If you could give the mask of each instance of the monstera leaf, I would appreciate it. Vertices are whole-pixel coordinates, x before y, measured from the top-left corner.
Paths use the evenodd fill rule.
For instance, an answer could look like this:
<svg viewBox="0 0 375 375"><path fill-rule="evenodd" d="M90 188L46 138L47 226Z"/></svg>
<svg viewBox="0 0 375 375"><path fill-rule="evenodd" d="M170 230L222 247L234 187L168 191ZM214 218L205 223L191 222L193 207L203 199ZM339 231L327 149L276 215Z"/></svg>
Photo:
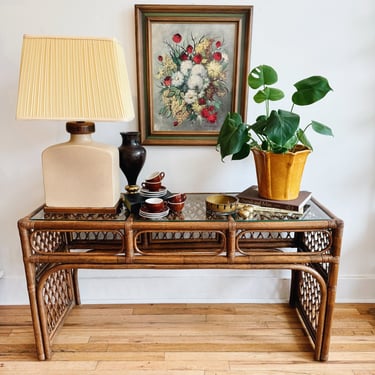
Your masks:
<svg viewBox="0 0 375 375"><path fill-rule="evenodd" d="M279 148L284 148L287 143L295 134L299 126L300 116L292 112L281 110L277 111L273 110L270 115L267 121L267 126L265 132L269 139L273 144Z"/></svg>
<svg viewBox="0 0 375 375"><path fill-rule="evenodd" d="M217 142L217 148L220 152L222 160L229 155L238 154L243 155L246 149L250 150L249 146L245 146L250 139L248 132L248 128L242 121L241 116L237 113L228 113L220 131ZM249 152L244 156L240 158L246 157Z"/></svg>
<svg viewBox="0 0 375 375"><path fill-rule="evenodd" d="M327 79L321 76L313 76L295 83L294 85L297 90L292 96L292 102L298 105L303 106L312 104L320 100L325 97L328 92L333 89L330 87Z"/></svg>

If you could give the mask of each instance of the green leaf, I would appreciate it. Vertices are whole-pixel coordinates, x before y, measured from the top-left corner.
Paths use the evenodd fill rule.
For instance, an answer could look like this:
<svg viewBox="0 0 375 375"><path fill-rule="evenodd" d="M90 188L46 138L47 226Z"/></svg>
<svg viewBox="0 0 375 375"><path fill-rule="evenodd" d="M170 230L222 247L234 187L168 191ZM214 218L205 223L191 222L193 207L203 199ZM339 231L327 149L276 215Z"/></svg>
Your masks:
<svg viewBox="0 0 375 375"><path fill-rule="evenodd" d="M268 99L272 101L276 101L281 100L285 96L282 90L275 88L268 88L269 90L269 95Z"/></svg>
<svg viewBox="0 0 375 375"><path fill-rule="evenodd" d="M284 98L284 94L282 90L274 88L266 87L265 89L261 90L260 90L255 94L253 98L256 103L261 103L265 101L266 100L276 101L281 99Z"/></svg>
<svg viewBox="0 0 375 375"><path fill-rule="evenodd" d="M322 99L332 89L329 85L328 81L325 77L319 76L313 76L306 79L300 81L294 84L297 90L292 96L292 103L303 106L312 104Z"/></svg>
<svg viewBox="0 0 375 375"><path fill-rule="evenodd" d="M277 73L271 66L265 65L261 65L256 67L249 73L248 78L248 85L253 89L257 89L262 86L265 85L271 85L277 82L278 78Z"/></svg>
<svg viewBox="0 0 375 375"><path fill-rule="evenodd" d="M305 132L301 129L298 129L297 132L297 136L300 142L307 147L312 150L313 150L313 148L310 142L307 137Z"/></svg>
<svg viewBox="0 0 375 375"><path fill-rule="evenodd" d="M267 118L267 116L265 115L260 115L256 118L256 122L265 121Z"/></svg>
<svg viewBox="0 0 375 375"><path fill-rule="evenodd" d="M333 137L334 135L330 127L316 121L313 121L311 122L313 130L318 133L324 135L331 136Z"/></svg>
<svg viewBox="0 0 375 375"><path fill-rule="evenodd" d="M264 91L265 90L259 90L253 97L255 103L263 103L266 99L266 95Z"/></svg>
<svg viewBox="0 0 375 375"><path fill-rule="evenodd" d="M265 116L259 116L254 124L250 125L249 128L257 134L264 135L265 133L265 128L266 128L268 123L267 121L267 117Z"/></svg>
<svg viewBox="0 0 375 375"><path fill-rule="evenodd" d="M285 142L283 146L286 150L283 152L287 152L285 151L289 150L293 149L296 144L297 144L299 140L296 134L295 134L286 142ZM298 128L297 132L299 130Z"/></svg>
<svg viewBox="0 0 375 375"><path fill-rule="evenodd" d="M267 140L263 140L265 141L262 141L261 145L261 149L265 151L268 151L269 147L269 142Z"/></svg>
<svg viewBox="0 0 375 375"><path fill-rule="evenodd" d="M288 151L288 147L284 146L274 145L276 144L271 144L271 146L267 149L273 153L277 154L278 153L284 153Z"/></svg>
<svg viewBox="0 0 375 375"><path fill-rule="evenodd" d="M248 143L244 143L242 146L241 150L237 153L233 154L232 159L233 160L241 160L245 158L249 155L250 151L250 146Z"/></svg>
<svg viewBox="0 0 375 375"><path fill-rule="evenodd" d="M292 136L294 136L299 126L300 116L292 112L281 110L275 111L274 109L267 120L267 125L264 131L267 135L270 140L277 145L283 147L288 141Z"/></svg>
<svg viewBox="0 0 375 375"><path fill-rule="evenodd" d="M222 126L220 130L218 138L216 147L220 152L222 160L227 156L239 153L241 153L243 145L249 141L250 139L247 125L242 122L241 116L237 113L228 113Z"/></svg>
<svg viewBox="0 0 375 375"><path fill-rule="evenodd" d="M253 101L254 99L255 103L259 103L257 104L264 102L266 99L266 95L264 91L265 90L260 90L253 96Z"/></svg>

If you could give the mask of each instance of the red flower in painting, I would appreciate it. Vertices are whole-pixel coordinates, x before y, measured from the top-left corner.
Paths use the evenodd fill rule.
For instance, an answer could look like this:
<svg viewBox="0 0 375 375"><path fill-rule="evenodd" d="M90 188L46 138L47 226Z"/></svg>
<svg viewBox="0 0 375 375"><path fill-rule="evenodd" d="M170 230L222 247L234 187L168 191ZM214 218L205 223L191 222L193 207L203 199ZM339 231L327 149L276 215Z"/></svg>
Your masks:
<svg viewBox="0 0 375 375"><path fill-rule="evenodd" d="M164 78L164 85L167 86L171 86L172 80L171 76L168 76Z"/></svg>
<svg viewBox="0 0 375 375"><path fill-rule="evenodd" d="M214 52L213 56L214 60L219 61L221 61L222 57L222 56L221 52Z"/></svg>
<svg viewBox="0 0 375 375"><path fill-rule="evenodd" d="M193 52L193 46L189 45L186 47L186 50L189 55L190 54Z"/></svg>
<svg viewBox="0 0 375 375"><path fill-rule="evenodd" d="M209 117L210 113L208 109L208 107L207 109L206 107L202 109L201 113L202 117L207 119Z"/></svg>
<svg viewBox="0 0 375 375"><path fill-rule="evenodd" d="M178 33L177 33L173 35L172 40L176 43L180 43L182 39L182 36Z"/></svg>
<svg viewBox="0 0 375 375"><path fill-rule="evenodd" d="M183 61L184 61L188 60L188 56L184 51L180 56L180 60Z"/></svg>
<svg viewBox="0 0 375 375"><path fill-rule="evenodd" d="M163 58L160 54L158 57L158 61L161 62L163 61Z"/></svg>
<svg viewBox="0 0 375 375"><path fill-rule="evenodd" d="M215 112L216 113L212 113L207 117L207 121L211 123L215 123L217 119L217 113Z"/></svg>
<svg viewBox="0 0 375 375"><path fill-rule="evenodd" d="M216 44L216 48L220 48L222 44L221 41L217 41Z"/></svg>
<svg viewBox="0 0 375 375"><path fill-rule="evenodd" d="M194 63L196 64L200 64L202 60L202 55L200 54L196 54L193 58Z"/></svg>
<svg viewBox="0 0 375 375"><path fill-rule="evenodd" d="M201 110L201 116L211 123L215 123L217 120L217 112L215 112L215 107L211 105L211 106L206 107Z"/></svg>

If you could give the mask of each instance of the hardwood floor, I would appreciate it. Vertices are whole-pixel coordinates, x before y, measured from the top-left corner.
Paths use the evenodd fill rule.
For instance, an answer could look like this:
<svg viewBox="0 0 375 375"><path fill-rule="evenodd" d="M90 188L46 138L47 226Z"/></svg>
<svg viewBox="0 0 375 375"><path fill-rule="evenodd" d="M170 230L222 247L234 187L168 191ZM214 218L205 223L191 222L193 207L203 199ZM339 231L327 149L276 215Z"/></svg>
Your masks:
<svg viewBox="0 0 375 375"><path fill-rule="evenodd" d="M375 375L375 304L340 304L336 305L329 362L313 362L313 351L294 310L283 304L216 304L210 305L190 304L164 305L85 305L74 308L64 325L55 338L53 348L54 354L50 361L37 361L29 306L0 306L0 374L24 374L114 375L118 374L135 375L246 375L252 374L357 375Z"/></svg>

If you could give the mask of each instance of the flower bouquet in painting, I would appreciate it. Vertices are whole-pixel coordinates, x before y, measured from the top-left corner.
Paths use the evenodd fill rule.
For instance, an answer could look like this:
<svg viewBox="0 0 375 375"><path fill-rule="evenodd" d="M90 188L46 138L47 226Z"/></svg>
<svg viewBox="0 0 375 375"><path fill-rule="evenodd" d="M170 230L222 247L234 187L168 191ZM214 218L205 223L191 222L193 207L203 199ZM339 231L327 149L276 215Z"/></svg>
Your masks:
<svg viewBox="0 0 375 375"><path fill-rule="evenodd" d="M191 123L196 126L219 129L221 124L218 120L220 114L225 114L228 110L223 103L223 98L227 96L229 91L228 84L228 54L226 53L223 39L202 35L198 37L191 35L186 40L179 32L171 35L169 40L165 40L164 53L157 55L157 67L155 77L160 96L160 104L159 115L165 119L169 119L173 127L178 127L185 123Z"/></svg>

